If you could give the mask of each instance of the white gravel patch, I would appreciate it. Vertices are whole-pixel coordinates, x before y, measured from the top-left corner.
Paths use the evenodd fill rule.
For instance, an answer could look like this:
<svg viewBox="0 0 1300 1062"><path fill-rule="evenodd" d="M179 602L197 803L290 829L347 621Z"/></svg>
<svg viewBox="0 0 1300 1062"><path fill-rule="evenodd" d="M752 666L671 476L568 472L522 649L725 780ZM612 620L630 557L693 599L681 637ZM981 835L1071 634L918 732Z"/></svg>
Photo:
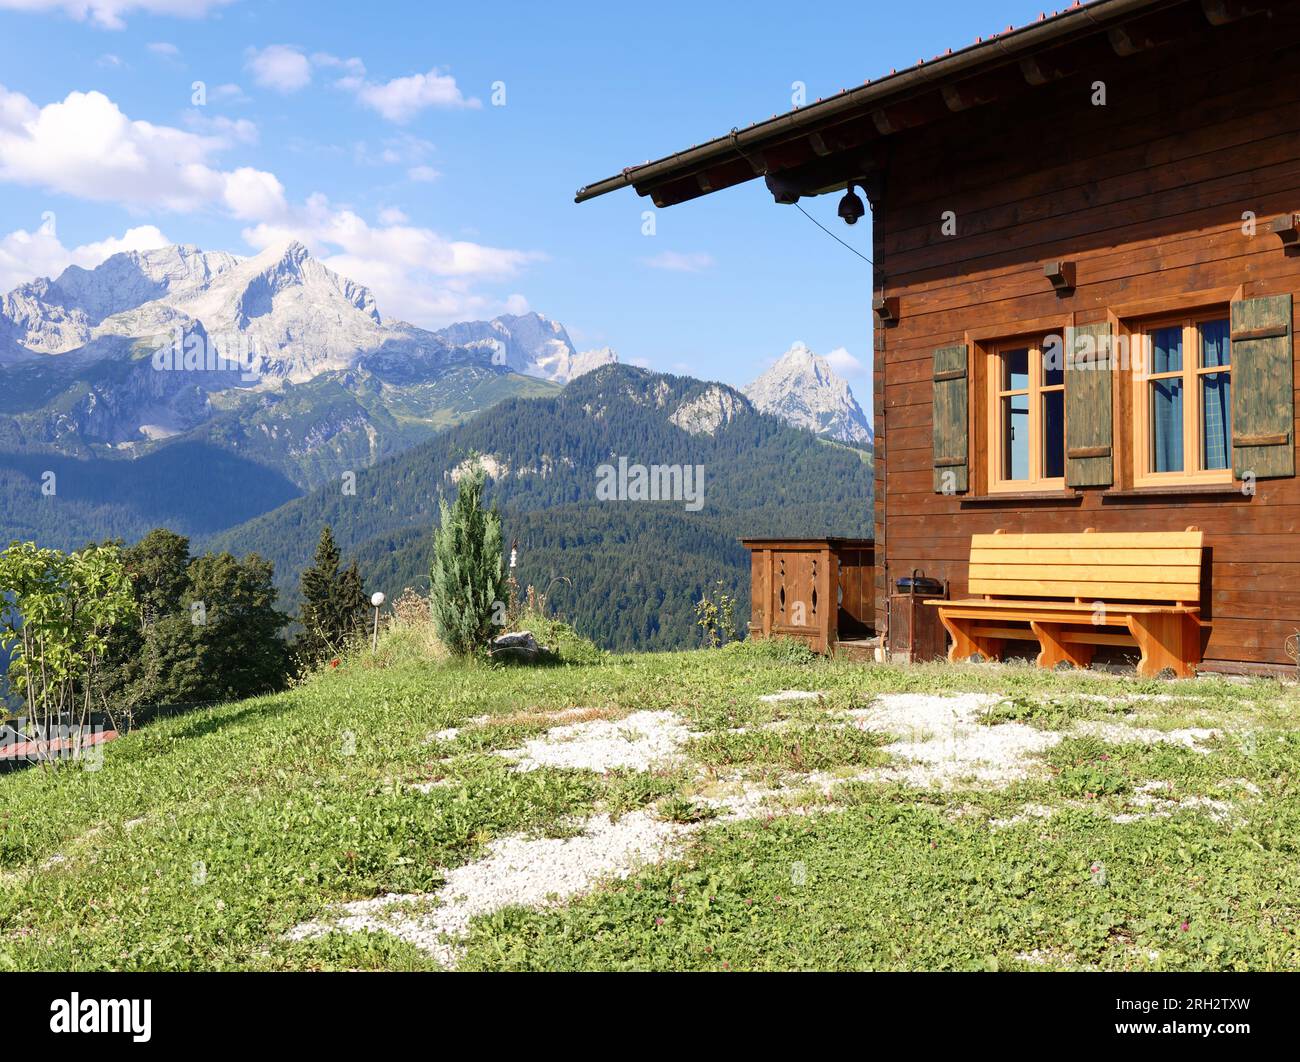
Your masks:
<svg viewBox="0 0 1300 1062"><path fill-rule="evenodd" d="M1220 734L1216 729L1165 730L1087 721L1064 733L1040 730L1015 721L989 726L979 721L985 711L1005 699L995 694L894 694L877 697L869 707L835 714L841 724L889 734L892 740L884 748L893 762L854 773L817 772L787 776L776 789L749 783L738 774L719 796L693 798L717 810L717 818L693 825L662 821L650 809L629 813L614 821L602 814L582 822L577 836L559 839L513 835L493 841L483 859L446 871L446 884L432 894L392 895L341 905L289 932L292 939L310 939L335 931L385 931L431 954L444 966L453 967L472 918L511 906L546 907L579 896L602 880L624 878L642 866L674 856L689 836L709 823L800 812L774 803L793 793L814 790L829 796L835 786L852 781L900 782L917 787L944 789L975 783L1000 787L1046 771L1038 756L1070 734L1090 734L1109 742L1173 742L1205 753L1199 744ZM641 771L685 762L684 744L695 734L671 711L643 711L618 720L599 719L554 727L521 747L497 752L521 771L550 767L604 771L621 768ZM1127 803L1134 810L1115 817L1118 822L1166 816L1191 807L1225 819L1236 813L1232 803L1194 796L1175 801L1164 783L1147 783ZM1011 818L990 822L995 829L1053 815L1052 807L1027 803ZM759 698L769 702L823 697L815 691L787 690ZM1045 953L1027 952L1017 958L1032 963ZM454 730L430 736L448 741ZM445 782L432 782L418 788L428 791Z"/></svg>
<svg viewBox="0 0 1300 1062"><path fill-rule="evenodd" d="M457 942L467 934L471 918L516 905L539 907L563 901L590 889L599 879L625 878L641 866L667 858L696 827L661 821L643 810L622 816L616 823L601 815L585 821L582 835L561 839L508 836L492 843L484 859L447 871L445 885L434 894L393 894L339 906L334 915L295 927L288 935L293 940L315 939L333 930L356 932L371 930L387 932L434 956L443 965L451 969L457 963ZM428 904L431 900L438 905L429 911L392 910L400 904Z"/></svg>
<svg viewBox="0 0 1300 1062"><path fill-rule="evenodd" d="M448 788L456 784L455 780L447 778L421 783L412 784L408 787L413 791L426 795L440 788Z"/></svg>
<svg viewBox="0 0 1300 1062"><path fill-rule="evenodd" d="M1016 814L1004 819L992 819L988 822L990 827L996 829L1013 827L1035 819L1042 820L1050 819L1055 813L1055 809L1050 806L1032 803L1024 804Z"/></svg>
<svg viewBox="0 0 1300 1062"><path fill-rule="evenodd" d="M1036 948L1029 951L1022 951L1014 954L1014 958L1029 965L1038 966L1045 966L1052 963L1078 967L1079 963L1076 955L1072 952L1049 949Z"/></svg>
<svg viewBox="0 0 1300 1062"><path fill-rule="evenodd" d="M920 787L946 789L971 781L1000 786L1031 776L1042 769L1032 756L1060 742L1062 734L1038 730L1020 723L1008 722L990 726L978 722L982 713L1005 698L988 694L964 694L948 696L913 694L893 694L879 696L870 707L843 713L864 729L890 733L897 739L883 748L897 761L866 773L870 780L899 781Z"/></svg>
<svg viewBox="0 0 1300 1062"><path fill-rule="evenodd" d="M691 733L679 717L671 711L642 711L618 720L598 720L553 728L543 735L527 742L522 748L498 751L498 755L514 760L519 771L528 771L543 767L586 769L603 772L613 769L649 770L654 767L674 764L681 761L681 746L691 737Z"/></svg>
<svg viewBox="0 0 1300 1062"><path fill-rule="evenodd" d="M1216 822L1225 823L1239 817L1237 809L1231 802L1198 796L1189 796L1176 800L1172 798L1173 784L1167 781L1150 781L1137 787L1133 795L1125 802L1128 807L1140 809L1134 812L1126 812L1111 816L1111 821L1118 823L1127 823L1158 818L1167 818L1181 810L1197 810L1205 813Z"/></svg>
<svg viewBox="0 0 1300 1062"><path fill-rule="evenodd" d="M1084 720L1076 723L1074 732L1079 735L1096 737L1113 744L1140 742L1144 744L1167 743L1178 744L1203 754L1212 751L1201 747L1201 743L1219 737L1222 732L1216 729L1192 728L1165 730L1147 727L1132 726L1120 723Z"/></svg>
<svg viewBox="0 0 1300 1062"><path fill-rule="evenodd" d="M782 690L777 693L759 696L758 701L765 703L777 703L786 701L818 699L826 695L823 691Z"/></svg>

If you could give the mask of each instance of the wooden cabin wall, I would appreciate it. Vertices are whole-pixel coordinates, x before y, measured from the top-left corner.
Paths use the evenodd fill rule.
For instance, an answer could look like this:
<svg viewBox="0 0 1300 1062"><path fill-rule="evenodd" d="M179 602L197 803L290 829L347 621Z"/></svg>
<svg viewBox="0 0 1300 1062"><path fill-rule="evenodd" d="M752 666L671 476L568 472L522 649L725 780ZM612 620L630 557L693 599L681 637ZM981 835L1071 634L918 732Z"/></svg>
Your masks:
<svg viewBox="0 0 1300 1062"><path fill-rule="evenodd" d="M932 352L976 332L1050 318L1081 325L1107 320L1110 307L1187 292L1242 287L1245 298L1294 292L1300 304L1300 258L1261 228L1271 217L1300 209L1300 21L1285 13L1273 19L1252 18L1129 57L1106 54L1068 79L1022 91L1010 101L972 108L935 125L888 137L885 181L874 200L876 285L900 300L897 325L876 324L877 629L884 629L888 585L914 568L951 581L954 597L965 594L970 536L1002 528L1017 532L1203 529L1213 587L1204 603L1212 627L1205 667L1287 664L1284 640L1300 626L1300 479L1261 480L1253 497L1240 494L1102 498L1104 489L1084 489L1077 500L987 502L932 491ZM1058 296L1043 275L1043 262L1061 257L1076 262L1078 287L1067 297ZM1116 415L1115 489L1131 465L1127 425ZM1242 232L1244 211L1254 211L1261 227L1253 238ZM972 429L971 467L982 461L984 440ZM956 212L957 235L941 235L941 215ZM1092 85L1106 82L1107 106L1092 105ZM983 396L971 395L972 425Z"/></svg>

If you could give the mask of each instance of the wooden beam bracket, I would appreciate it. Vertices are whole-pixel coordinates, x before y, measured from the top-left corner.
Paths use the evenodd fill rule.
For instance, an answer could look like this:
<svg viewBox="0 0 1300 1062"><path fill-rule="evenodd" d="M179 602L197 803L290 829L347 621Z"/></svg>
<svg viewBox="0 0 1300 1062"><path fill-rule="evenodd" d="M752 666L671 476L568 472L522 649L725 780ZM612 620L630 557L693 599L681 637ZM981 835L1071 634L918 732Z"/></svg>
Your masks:
<svg viewBox="0 0 1300 1062"><path fill-rule="evenodd" d="M900 305L898 297L887 296L882 292L877 292L873 298L873 310L882 325L896 325L900 319Z"/></svg>
<svg viewBox="0 0 1300 1062"><path fill-rule="evenodd" d="M1290 213L1274 218L1266 224L1265 230L1279 237L1284 248L1290 249L1300 247L1300 214Z"/></svg>
<svg viewBox="0 0 1300 1062"><path fill-rule="evenodd" d="M1076 265L1074 261L1064 260L1055 260L1044 263L1044 275L1051 283L1057 294L1063 296L1071 294L1076 286Z"/></svg>

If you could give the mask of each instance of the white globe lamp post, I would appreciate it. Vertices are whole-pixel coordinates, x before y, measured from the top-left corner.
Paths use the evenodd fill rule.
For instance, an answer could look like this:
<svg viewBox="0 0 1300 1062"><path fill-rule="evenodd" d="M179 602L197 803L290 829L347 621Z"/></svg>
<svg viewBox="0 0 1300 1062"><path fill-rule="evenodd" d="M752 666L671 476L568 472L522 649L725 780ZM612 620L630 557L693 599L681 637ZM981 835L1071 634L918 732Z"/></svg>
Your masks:
<svg viewBox="0 0 1300 1062"><path fill-rule="evenodd" d="M371 603L375 610L374 627L372 641L372 653L377 652L377 645L379 618L379 611L386 599L384 593L376 591L371 598Z"/></svg>

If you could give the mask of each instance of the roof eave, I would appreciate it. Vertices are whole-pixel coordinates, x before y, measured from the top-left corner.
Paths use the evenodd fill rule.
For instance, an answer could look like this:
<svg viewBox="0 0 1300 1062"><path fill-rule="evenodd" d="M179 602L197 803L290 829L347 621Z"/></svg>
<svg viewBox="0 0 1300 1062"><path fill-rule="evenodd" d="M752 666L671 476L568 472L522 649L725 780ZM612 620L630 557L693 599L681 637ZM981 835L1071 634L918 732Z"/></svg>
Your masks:
<svg viewBox="0 0 1300 1062"><path fill-rule="evenodd" d="M1095 0L1090 4L1073 7L1033 24L1006 33L788 113L762 121L694 147L636 167L577 190L574 202L581 203L629 186L646 196L667 183L700 174L720 165L743 163L752 169L754 178L768 172L758 160L766 149L856 116L865 116L918 95L1028 57L1073 39L1107 30L1135 18L1187 4L1190 0ZM1259 6L1238 0L1201 0L1200 4L1211 21L1217 21L1216 10L1239 7L1242 15ZM705 186L696 194L705 194L715 189Z"/></svg>

